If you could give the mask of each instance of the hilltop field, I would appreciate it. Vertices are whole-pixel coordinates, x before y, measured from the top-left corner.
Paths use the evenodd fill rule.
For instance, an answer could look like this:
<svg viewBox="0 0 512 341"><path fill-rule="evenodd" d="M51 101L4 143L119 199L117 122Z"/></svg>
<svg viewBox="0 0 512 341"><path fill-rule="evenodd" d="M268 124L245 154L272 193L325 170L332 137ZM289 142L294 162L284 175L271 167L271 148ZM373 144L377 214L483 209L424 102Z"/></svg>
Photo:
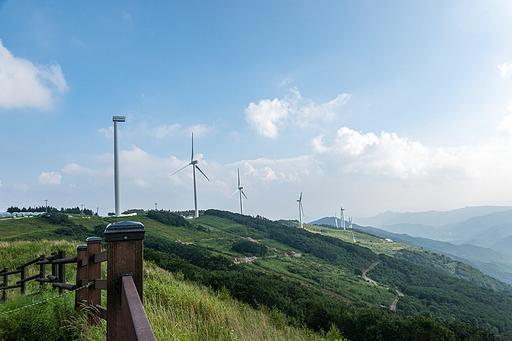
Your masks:
<svg viewBox="0 0 512 341"><path fill-rule="evenodd" d="M152 211L128 218L143 223L147 231L145 241L145 307L158 339L169 340L168 332L174 340L331 340L346 338L350 340L496 340L512 338L512 287L464 264L433 253L376 237L360 231L345 231L306 225L306 230L299 229L290 221L286 225L259 217L251 217L222 211L208 210L198 218L187 220L167 211ZM127 219L94 217L80 218L55 214L48 217L0 220L0 267L12 267L58 247L66 247L72 255L75 245L82 244L88 236L101 236L108 223ZM103 339L104 331L84 327L78 315L64 324L66 332L62 339ZM31 319L3 315L0 324L0 336L7 340L17 329L17 322ZM0 305L0 312L4 311L28 298L16 299L12 293L7 303Z"/></svg>

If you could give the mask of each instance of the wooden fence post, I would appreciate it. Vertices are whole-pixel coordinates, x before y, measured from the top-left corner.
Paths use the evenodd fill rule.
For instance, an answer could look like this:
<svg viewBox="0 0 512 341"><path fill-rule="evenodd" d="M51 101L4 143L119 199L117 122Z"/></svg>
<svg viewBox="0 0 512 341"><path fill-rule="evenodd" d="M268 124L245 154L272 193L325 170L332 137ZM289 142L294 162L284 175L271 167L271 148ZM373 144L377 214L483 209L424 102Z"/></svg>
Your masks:
<svg viewBox="0 0 512 341"><path fill-rule="evenodd" d="M94 254L101 252L101 243L102 239L99 237L90 237L86 239L87 245L87 276L88 282L90 282L101 278L101 263L94 263ZM88 286L87 303L88 307L93 307L96 305L101 305L101 290L96 289L94 285ZM93 313L88 312L88 319L89 325L97 324L98 320Z"/></svg>
<svg viewBox="0 0 512 341"><path fill-rule="evenodd" d="M4 287L8 286L8 275L3 275L3 285ZM4 288L2 298L5 302L7 299L7 292ZM8 272L8 268L4 268L2 272Z"/></svg>
<svg viewBox="0 0 512 341"><path fill-rule="evenodd" d="M46 264L40 264L40 274L42 279L46 277L46 275L45 268ZM45 261L45 254L41 255L39 260L40 262ZM43 281L40 281L40 284L41 292L42 290L44 283Z"/></svg>
<svg viewBox="0 0 512 341"><path fill-rule="evenodd" d="M77 248L77 265L76 280L76 284L77 288L81 287L88 284L87 269L87 245L79 245L75 248ZM77 291L75 295L75 309L77 309L80 303L85 303L87 300L87 288L84 288Z"/></svg>
<svg viewBox="0 0 512 341"><path fill-rule="evenodd" d="M66 276L65 263L63 263L58 265L58 269L59 275L58 275L60 284L61 283L65 283L66 281ZM58 252L58 259L62 259L66 258L66 252L63 250L59 251ZM59 293L62 293L64 289L60 288L59 288Z"/></svg>
<svg viewBox="0 0 512 341"><path fill-rule="evenodd" d="M109 224L105 230L105 238L107 242L107 341L123 341L131 339L131 335L127 335L127 327L125 326L121 304L122 290L122 277L126 275L131 274L141 301L143 301L143 242L145 231L144 225L138 222L123 221Z"/></svg>

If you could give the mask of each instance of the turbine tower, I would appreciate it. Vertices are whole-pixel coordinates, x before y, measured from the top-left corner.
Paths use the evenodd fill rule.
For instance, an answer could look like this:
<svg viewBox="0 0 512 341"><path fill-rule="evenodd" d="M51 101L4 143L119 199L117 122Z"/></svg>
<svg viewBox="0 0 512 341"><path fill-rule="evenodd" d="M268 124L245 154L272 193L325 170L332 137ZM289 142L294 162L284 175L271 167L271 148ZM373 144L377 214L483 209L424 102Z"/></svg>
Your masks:
<svg viewBox="0 0 512 341"><path fill-rule="evenodd" d="M349 217L349 222L348 220L349 224L349 229L352 229L352 217Z"/></svg>
<svg viewBox="0 0 512 341"><path fill-rule="evenodd" d="M177 171L172 174L171 175L171 176L177 173L192 164L193 170L194 194L195 215L196 219L199 215L198 213L197 198L197 191L196 186L197 188L196 181L196 169L209 181L210 181L208 177L206 175L198 166L198 160L194 160L194 155L193 136L193 132L192 135L192 150L191 159L190 163L189 163Z"/></svg>
<svg viewBox="0 0 512 341"><path fill-rule="evenodd" d="M338 221L337 214L335 211L335 225L337 229L338 227Z"/></svg>
<svg viewBox="0 0 512 341"><path fill-rule="evenodd" d="M118 217L121 212L120 208L119 189L119 162L118 139L118 131L117 122L125 122L125 116L113 116L114 128L114 181L115 203L115 216Z"/></svg>
<svg viewBox="0 0 512 341"><path fill-rule="evenodd" d="M304 212L302 202L302 193L301 191L299 199L297 201L299 204L299 216L300 228L303 228L303 222L302 220Z"/></svg>
<svg viewBox="0 0 512 341"><path fill-rule="evenodd" d="M243 191L243 186L241 186L240 176L239 169L238 170L238 187L236 191L229 197L232 197L238 190L240 193L240 212L243 216L243 200L242 195L247 199L248 199L244 192Z"/></svg>
<svg viewBox="0 0 512 341"><path fill-rule="evenodd" d="M340 204L341 214L341 228L342 226L344 230L346 230L345 225L344 210L345 210Z"/></svg>

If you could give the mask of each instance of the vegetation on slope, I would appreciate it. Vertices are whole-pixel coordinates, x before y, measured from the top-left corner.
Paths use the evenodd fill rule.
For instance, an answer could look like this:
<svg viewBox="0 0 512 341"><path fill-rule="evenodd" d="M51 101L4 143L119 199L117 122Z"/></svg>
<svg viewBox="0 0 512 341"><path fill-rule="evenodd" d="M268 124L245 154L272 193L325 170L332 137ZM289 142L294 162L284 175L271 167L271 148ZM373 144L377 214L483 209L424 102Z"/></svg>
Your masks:
<svg viewBox="0 0 512 341"><path fill-rule="evenodd" d="M381 238L358 229L346 230L342 230L326 226L304 225L309 231L341 239L347 242L351 242L355 239L357 244L367 247L378 254L385 254L397 258L406 260L414 264L420 265L443 274L457 278L467 280L481 287L495 291L508 294L512 294L512 285L504 282L485 274L481 271L463 262L452 259L444 255L394 241L390 242Z"/></svg>
<svg viewBox="0 0 512 341"><path fill-rule="evenodd" d="M228 291L222 290L217 293L208 288L183 281L183 274L178 271L177 279L170 273L159 268L153 263L145 262L144 279L144 304L147 315L158 340L316 340L345 340L334 325L325 332L316 333L306 328L295 328L288 326L287 317L276 309L264 308L256 310L231 298ZM47 302L6 314L1 314L42 300L54 297L59 293L55 290L46 289L40 294L19 296L17 290L10 290L8 301L0 304L0 340L12 341L27 340L105 340L106 331L105 322L96 327L87 327L84 311L74 312L74 294L52 299ZM76 243L64 241L41 241L33 242L24 241L20 242L0 242L0 265L12 268L41 254L47 254L59 250L65 250L69 254L76 249ZM26 292L36 292L41 289L34 281L30 281ZM77 269L68 265L67 270L67 278L74 278Z"/></svg>

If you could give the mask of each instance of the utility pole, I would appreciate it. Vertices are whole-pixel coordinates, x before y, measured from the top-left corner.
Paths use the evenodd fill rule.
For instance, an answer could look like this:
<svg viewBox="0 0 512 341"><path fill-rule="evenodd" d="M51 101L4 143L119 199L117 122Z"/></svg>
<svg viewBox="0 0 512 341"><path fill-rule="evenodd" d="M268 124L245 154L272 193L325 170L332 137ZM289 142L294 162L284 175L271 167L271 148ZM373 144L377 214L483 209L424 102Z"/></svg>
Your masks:
<svg viewBox="0 0 512 341"><path fill-rule="evenodd" d="M157 210L157 203L155 201L155 210Z"/></svg>
<svg viewBox="0 0 512 341"><path fill-rule="evenodd" d="M48 203L48 199L45 200L46 204L46 210L45 214L49 213L47 212L48 208L47 201Z"/></svg>
<svg viewBox="0 0 512 341"><path fill-rule="evenodd" d="M81 208L81 215L83 218L83 206L84 206L82 203Z"/></svg>

